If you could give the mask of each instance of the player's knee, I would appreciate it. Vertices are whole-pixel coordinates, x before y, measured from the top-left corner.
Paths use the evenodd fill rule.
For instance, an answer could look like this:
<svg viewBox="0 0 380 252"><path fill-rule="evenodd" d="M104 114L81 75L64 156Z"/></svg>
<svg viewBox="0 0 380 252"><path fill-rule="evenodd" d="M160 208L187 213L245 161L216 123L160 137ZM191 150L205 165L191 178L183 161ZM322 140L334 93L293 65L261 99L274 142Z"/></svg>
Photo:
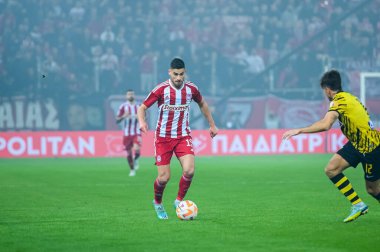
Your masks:
<svg viewBox="0 0 380 252"><path fill-rule="evenodd" d="M380 188L378 186L374 186L368 185L366 187L367 193L374 197L375 197L380 194Z"/></svg>
<svg viewBox="0 0 380 252"><path fill-rule="evenodd" d="M330 178L334 177L340 173L341 173L341 172L338 167L330 163L325 167L325 171L324 169L326 175Z"/></svg>
<svg viewBox="0 0 380 252"><path fill-rule="evenodd" d="M170 174L166 172L162 173L161 172L158 176L158 181L159 179L160 184L166 184L170 179Z"/></svg>
<svg viewBox="0 0 380 252"><path fill-rule="evenodd" d="M195 169L193 168L189 169L187 169L183 171L183 175L186 177L191 178L194 176Z"/></svg>
<svg viewBox="0 0 380 252"><path fill-rule="evenodd" d="M194 175L194 170L195 172L194 166L191 166L187 167L183 167L183 171L182 173L185 177L192 178Z"/></svg>

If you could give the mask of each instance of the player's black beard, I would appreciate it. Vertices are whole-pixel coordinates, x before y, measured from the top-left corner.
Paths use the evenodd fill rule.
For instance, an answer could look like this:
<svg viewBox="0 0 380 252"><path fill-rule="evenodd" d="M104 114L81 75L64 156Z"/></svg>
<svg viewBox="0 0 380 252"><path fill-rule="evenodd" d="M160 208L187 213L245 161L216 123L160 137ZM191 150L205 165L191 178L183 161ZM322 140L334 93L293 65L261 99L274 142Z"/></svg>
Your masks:
<svg viewBox="0 0 380 252"><path fill-rule="evenodd" d="M174 86L174 87L178 89L182 87L184 81L176 82L172 81L172 82Z"/></svg>

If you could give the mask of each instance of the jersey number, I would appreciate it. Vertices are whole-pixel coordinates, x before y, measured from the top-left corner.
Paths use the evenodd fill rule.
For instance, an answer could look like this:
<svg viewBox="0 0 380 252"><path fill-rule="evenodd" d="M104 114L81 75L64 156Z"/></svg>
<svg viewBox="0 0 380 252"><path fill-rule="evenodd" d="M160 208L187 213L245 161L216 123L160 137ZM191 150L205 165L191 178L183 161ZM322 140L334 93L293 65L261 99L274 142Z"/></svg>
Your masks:
<svg viewBox="0 0 380 252"><path fill-rule="evenodd" d="M373 165L371 164L366 164L365 167L365 173L371 175L372 173Z"/></svg>
<svg viewBox="0 0 380 252"><path fill-rule="evenodd" d="M192 139L186 139L187 145L188 146L192 147Z"/></svg>

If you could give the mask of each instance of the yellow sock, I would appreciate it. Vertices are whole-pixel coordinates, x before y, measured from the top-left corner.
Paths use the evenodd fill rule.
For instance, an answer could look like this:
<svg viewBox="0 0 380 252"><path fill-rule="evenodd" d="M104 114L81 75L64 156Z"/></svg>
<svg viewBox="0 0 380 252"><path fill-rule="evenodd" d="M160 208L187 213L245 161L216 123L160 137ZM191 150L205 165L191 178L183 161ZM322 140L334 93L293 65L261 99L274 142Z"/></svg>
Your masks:
<svg viewBox="0 0 380 252"><path fill-rule="evenodd" d="M353 188L347 177L341 173L330 179L334 184L340 191L353 205L358 203L362 202L362 201L357 194Z"/></svg>

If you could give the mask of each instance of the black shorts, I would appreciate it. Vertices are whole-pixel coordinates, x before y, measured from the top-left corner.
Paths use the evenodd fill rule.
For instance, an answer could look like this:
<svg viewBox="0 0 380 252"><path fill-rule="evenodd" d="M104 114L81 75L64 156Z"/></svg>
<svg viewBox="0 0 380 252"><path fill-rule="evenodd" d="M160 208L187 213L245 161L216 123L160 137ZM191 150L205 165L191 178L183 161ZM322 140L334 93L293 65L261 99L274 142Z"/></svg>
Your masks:
<svg viewBox="0 0 380 252"><path fill-rule="evenodd" d="M380 178L380 145L376 149L369 153L363 154L358 151L354 147L351 142L347 142L337 153L341 156L352 166L356 168L359 163L362 163L362 168L363 166L365 180L373 182Z"/></svg>

